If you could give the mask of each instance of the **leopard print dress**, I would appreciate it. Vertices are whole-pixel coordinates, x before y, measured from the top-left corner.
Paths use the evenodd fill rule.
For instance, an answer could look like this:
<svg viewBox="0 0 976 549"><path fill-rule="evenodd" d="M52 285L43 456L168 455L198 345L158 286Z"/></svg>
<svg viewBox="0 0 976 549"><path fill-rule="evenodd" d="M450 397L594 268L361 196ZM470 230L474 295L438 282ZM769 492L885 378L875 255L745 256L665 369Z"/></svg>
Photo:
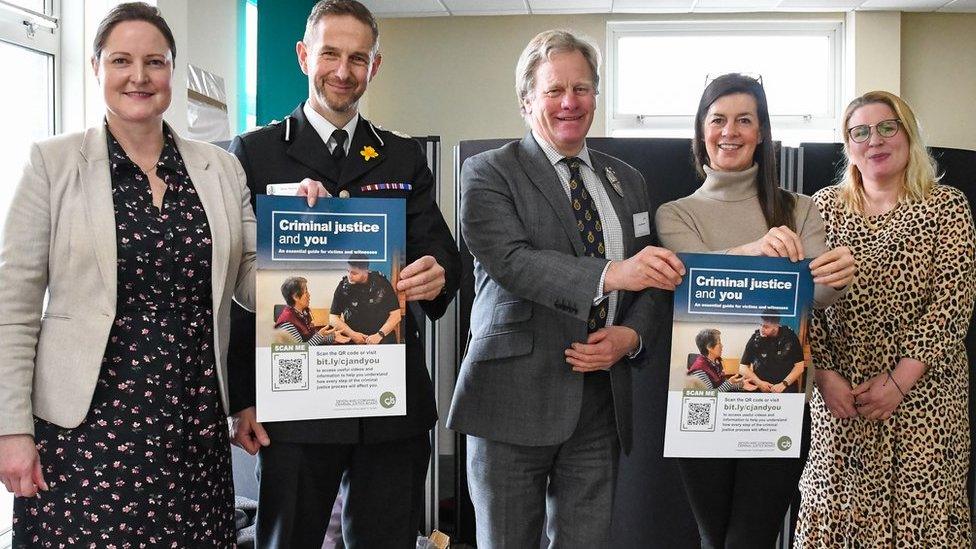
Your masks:
<svg viewBox="0 0 976 549"><path fill-rule="evenodd" d="M812 444L800 485L802 496L794 548L969 548L971 529L966 483L970 446L968 407L968 362L963 342L971 317L976 289L976 265L973 221L967 198L957 189L937 184L925 201L902 204L890 213L868 219L845 211L838 201L838 189L830 186L814 195L826 223L828 247L849 246L860 269L846 296L832 307L816 312L810 326L814 365L836 371L856 385L893 368L901 356L924 361L928 369L887 422L860 418L838 419L831 415L817 389L811 398Z"/></svg>

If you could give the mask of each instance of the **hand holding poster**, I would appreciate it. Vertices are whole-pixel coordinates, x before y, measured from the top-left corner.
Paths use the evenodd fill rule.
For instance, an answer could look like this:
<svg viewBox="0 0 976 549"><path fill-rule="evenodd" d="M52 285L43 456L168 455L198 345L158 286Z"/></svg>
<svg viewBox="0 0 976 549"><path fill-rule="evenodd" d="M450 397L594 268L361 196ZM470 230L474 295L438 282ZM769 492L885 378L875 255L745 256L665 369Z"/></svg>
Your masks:
<svg viewBox="0 0 976 549"><path fill-rule="evenodd" d="M806 380L810 374L807 341L808 312L814 294L808 259L794 263L784 258L751 257L717 254L679 254L688 273L675 291L665 448L664 457L799 457Z"/></svg>
<svg viewBox="0 0 976 549"><path fill-rule="evenodd" d="M394 288L405 260L405 209L404 200L371 199L320 199L314 208L307 207L305 198L259 195L258 200L258 252L256 338L256 379L257 415L260 422L406 414L405 347L401 339L405 299Z"/></svg>

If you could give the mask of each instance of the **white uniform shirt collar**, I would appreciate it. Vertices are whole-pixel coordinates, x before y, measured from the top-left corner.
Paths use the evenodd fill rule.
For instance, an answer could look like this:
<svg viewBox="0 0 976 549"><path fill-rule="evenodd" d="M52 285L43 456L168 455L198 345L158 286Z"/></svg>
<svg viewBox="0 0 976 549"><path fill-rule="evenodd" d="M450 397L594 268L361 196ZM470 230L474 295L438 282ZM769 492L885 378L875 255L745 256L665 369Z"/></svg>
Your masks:
<svg viewBox="0 0 976 549"><path fill-rule="evenodd" d="M565 156L556 150L549 142L544 139L533 129L532 132L533 137L539 145L552 165L556 166ZM579 159L592 170L593 168L585 141L581 151L575 156Z"/></svg>
<svg viewBox="0 0 976 549"><path fill-rule="evenodd" d="M307 119L313 128L319 135L330 151L335 147L335 142L332 138L332 134L337 128L330 122L311 107L307 100L303 106L303 111ZM358 112L342 129L346 131L348 136L344 144L344 148L347 154L350 148L359 119Z"/></svg>

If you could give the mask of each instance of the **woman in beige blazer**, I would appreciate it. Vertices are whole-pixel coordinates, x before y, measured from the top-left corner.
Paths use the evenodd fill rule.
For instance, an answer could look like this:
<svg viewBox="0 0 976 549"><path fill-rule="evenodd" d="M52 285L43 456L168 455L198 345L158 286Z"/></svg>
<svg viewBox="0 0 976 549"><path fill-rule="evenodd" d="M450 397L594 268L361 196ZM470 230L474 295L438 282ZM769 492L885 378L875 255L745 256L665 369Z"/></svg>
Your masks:
<svg viewBox="0 0 976 549"><path fill-rule="evenodd" d="M242 169L235 157L211 145L179 138L162 120L170 101L175 45L169 28L154 7L135 3L118 5L104 18L97 32L92 63L106 102L105 123L82 133L58 136L35 144L7 216L0 251L0 480L15 496L14 547L142 545L166 547L233 547L233 490L225 416L227 409L226 358L231 298L254 308L255 222Z"/></svg>

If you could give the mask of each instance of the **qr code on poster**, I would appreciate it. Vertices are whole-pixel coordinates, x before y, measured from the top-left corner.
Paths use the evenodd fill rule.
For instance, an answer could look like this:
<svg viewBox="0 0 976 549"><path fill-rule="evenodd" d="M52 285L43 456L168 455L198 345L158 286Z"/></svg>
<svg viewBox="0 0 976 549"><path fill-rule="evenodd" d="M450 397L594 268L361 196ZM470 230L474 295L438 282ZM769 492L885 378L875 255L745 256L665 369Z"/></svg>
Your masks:
<svg viewBox="0 0 976 549"><path fill-rule="evenodd" d="M715 415L717 402L715 398L705 397L684 397L682 401L681 430L686 431L714 431L715 427Z"/></svg>
<svg viewBox="0 0 976 549"><path fill-rule="evenodd" d="M272 391L281 391L308 390L308 357L307 353L292 352L272 353Z"/></svg>

